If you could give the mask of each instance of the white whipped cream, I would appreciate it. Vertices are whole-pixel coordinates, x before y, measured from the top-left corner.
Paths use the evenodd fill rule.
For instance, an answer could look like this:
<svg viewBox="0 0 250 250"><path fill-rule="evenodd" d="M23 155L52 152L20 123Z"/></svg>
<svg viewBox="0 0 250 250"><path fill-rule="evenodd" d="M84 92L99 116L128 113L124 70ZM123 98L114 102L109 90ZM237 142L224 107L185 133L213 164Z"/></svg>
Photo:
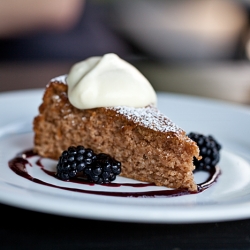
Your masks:
<svg viewBox="0 0 250 250"><path fill-rule="evenodd" d="M156 106L157 99L155 91L149 82L136 68L113 53L109 53L101 57L91 57L72 66L67 77L68 91L68 95L70 103L77 108L82 109L88 109L100 107L129 106L137 108L138 107L144 107L151 104Z"/></svg>

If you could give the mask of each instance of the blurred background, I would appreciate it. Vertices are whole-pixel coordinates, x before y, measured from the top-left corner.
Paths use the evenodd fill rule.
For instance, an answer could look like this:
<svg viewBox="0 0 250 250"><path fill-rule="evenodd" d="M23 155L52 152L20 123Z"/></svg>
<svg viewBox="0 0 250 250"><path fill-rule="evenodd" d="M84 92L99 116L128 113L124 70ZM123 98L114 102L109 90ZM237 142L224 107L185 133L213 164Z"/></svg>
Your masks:
<svg viewBox="0 0 250 250"><path fill-rule="evenodd" d="M0 91L5 91L32 88L43 88L51 78L68 72L73 63L83 60L91 56L100 56L106 53L115 53L135 66L148 78L156 91L164 91L213 98L246 105L250 105L250 0L121 0L111 0L107 1L95 0L52 0L37 0L34 5L33 0L1 0L0 5Z"/></svg>

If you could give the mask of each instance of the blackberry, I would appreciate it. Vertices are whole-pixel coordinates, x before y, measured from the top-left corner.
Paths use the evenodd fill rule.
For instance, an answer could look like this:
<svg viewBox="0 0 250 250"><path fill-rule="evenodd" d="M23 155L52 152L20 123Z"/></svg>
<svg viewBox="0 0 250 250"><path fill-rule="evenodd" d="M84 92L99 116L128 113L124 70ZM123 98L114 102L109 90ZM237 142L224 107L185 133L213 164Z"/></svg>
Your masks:
<svg viewBox="0 0 250 250"><path fill-rule="evenodd" d="M86 149L82 146L76 146L78 147L70 146L67 150L63 151L63 152L59 158L59 160L57 166L57 177L60 179L65 180L69 180L69 179L74 177L80 172L84 170L86 166L88 166L94 162L96 158L96 156L92 150L88 148Z"/></svg>
<svg viewBox="0 0 250 250"><path fill-rule="evenodd" d="M86 177L88 181L100 184L103 183L107 183L111 182L115 180L117 175L121 174L121 163L113 158L107 154L101 153L97 155L93 152L93 150L89 148L85 149L82 145L75 147L72 146L63 152L59 159L57 166L57 177L62 180L68 180L72 178L81 173Z"/></svg>
<svg viewBox="0 0 250 250"><path fill-rule="evenodd" d="M109 155L107 154L101 153L96 156L96 160L89 166L84 169L84 173L86 174L87 178L90 182L99 183L97 184L105 183L109 183L115 180L117 175L121 174L121 163L113 158Z"/></svg>
<svg viewBox="0 0 250 250"><path fill-rule="evenodd" d="M200 154L203 158L200 160L196 160L198 159L194 158L194 164L196 168L195 170L209 170L214 167L216 166L220 159L220 151L222 147L220 143L218 143L214 137L210 135L206 136L202 134L193 132L192 132L188 134L189 138L196 142L200 150Z"/></svg>

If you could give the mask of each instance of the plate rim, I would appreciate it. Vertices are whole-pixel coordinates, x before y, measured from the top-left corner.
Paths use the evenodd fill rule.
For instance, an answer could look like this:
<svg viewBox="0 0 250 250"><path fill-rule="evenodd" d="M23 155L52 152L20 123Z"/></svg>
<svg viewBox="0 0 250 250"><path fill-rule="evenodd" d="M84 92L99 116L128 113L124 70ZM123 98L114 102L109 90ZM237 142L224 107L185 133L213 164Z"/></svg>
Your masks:
<svg viewBox="0 0 250 250"><path fill-rule="evenodd" d="M250 217L250 212L242 212L240 207L236 204L237 205L230 205L232 209L239 211L239 215L232 218L226 213L221 217L214 216L214 218L210 218L209 216L199 216L195 219L196 218L189 219L188 216L184 219L181 215L179 220L174 218L170 216L170 218L158 218L157 215L151 217L147 219L139 218L135 218L131 219L127 218L127 217L123 219L118 216L113 215L111 216L95 215L94 217L93 213L89 213L86 217L78 213L73 214L69 214L64 211L57 211L57 213L44 207L33 206L29 203L23 204L24 203L18 204L12 200L12 202L5 194L1 194L3 192L0 192L0 202L4 204L35 211L55 214L59 214L65 216L72 216L80 218L108 220L129 222L152 223L197 223L210 222L225 221L232 220L245 219ZM188 102L188 100L207 102L207 104L221 105L227 107L232 107L237 110L241 111L247 115L250 115L250 110L247 106L239 104L230 103L226 101L216 100L209 98L198 97L196 96L194 97L189 95L172 93L164 92L157 92L157 96L166 96L174 98L177 97L185 98ZM21 90L4 92L0 93L0 104L3 96L10 98L16 97L16 95L21 96L25 94L27 98L35 93L37 95L42 96L44 89L30 89L26 90ZM206 208L201 214L206 213L208 208ZM197 213L197 208L189 208L193 210L192 211L196 210ZM186 215L188 215L189 209L186 210ZM210 205L209 209L213 208ZM2 186L0 180L0 187ZM250 202L248 203L249 207L250 207ZM0 127L1 130L1 124Z"/></svg>

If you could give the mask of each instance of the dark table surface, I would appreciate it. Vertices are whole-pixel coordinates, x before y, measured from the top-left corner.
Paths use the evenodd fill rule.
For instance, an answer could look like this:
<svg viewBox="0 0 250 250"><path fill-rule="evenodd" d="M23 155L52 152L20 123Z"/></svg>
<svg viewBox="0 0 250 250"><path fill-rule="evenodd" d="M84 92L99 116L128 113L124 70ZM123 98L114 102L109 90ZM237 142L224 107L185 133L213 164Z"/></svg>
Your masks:
<svg viewBox="0 0 250 250"><path fill-rule="evenodd" d="M243 220L212 223L184 224L164 224L142 223L133 223L117 222L82 219L60 216L27 210L14 207L3 204L0 202L1 219L0 226L0 250L13 250L18 249L22 250L35 249L47 250L54 249L116 249L171 249L175 250L180 249L250 249L250 219ZM71 63L53 63L51 64L13 65L4 64L0 65L0 92L5 91L32 88L43 88L51 77L67 73Z"/></svg>
<svg viewBox="0 0 250 250"><path fill-rule="evenodd" d="M109 249L119 250L132 249L170 249L174 250L181 249L250 249L250 220L246 220L215 223L189 224L154 224L126 223L80 219L53 215L30 211L4 205L0 205L1 213L2 217L0 225L0 250L11 249L9 250L18 249L26 250L33 249L49 250L62 249L100 249L104 250Z"/></svg>

